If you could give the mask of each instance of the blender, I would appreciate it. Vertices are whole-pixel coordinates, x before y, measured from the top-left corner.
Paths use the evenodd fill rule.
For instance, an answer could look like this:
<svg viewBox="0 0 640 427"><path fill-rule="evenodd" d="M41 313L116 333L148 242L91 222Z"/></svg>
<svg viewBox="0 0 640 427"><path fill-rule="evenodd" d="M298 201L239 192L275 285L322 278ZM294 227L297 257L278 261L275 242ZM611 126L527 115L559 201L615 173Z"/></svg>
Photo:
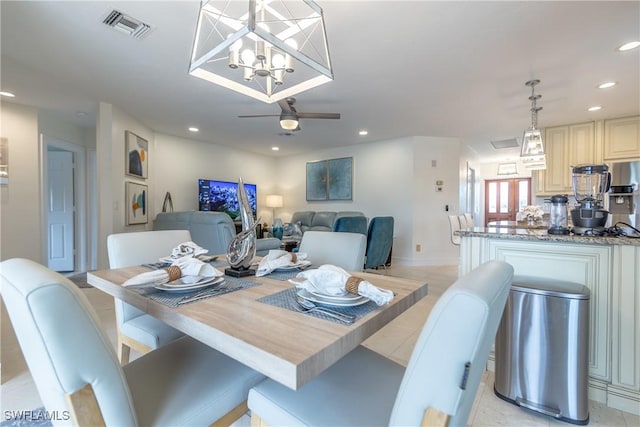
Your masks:
<svg viewBox="0 0 640 427"><path fill-rule="evenodd" d="M607 165L580 165L572 168L574 196L578 205L570 211L573 224L573 231L576 234L589 235L600 235L604 233L604 226L607 220L608 215L608 211L603 208L604 196L609 189L611 176Z"/></svg>

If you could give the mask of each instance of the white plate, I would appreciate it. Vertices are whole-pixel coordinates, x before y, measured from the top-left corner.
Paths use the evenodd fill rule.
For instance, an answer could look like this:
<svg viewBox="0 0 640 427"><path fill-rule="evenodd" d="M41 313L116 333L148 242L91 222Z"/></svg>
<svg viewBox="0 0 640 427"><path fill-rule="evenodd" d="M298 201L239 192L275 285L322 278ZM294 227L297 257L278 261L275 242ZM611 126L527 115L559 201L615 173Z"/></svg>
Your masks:
<svg viewBox="0 0 640 427"><path fill-rule="evenodd" d="M287 266L280 267L274 270L277 271L288 271L302 269L311 265L311 262L307 260L303 260L294 264Z"/></svg>
<svg viewBox="0 0 640 427"><path fill-rule="evenodd" d="M348 293L344 295L329 295L314 291L306 290L311 294L318 299L335 302L354 302L361 299L366 297L360 295L352 294Z"/></svg>
<svg viewBox="0 0 640 427"><path fill-rule="evenodd" d="M189 292L201 289L219 284L224 281L224 277L218 277L214 280L207 282L194 285L186 286L167 286L170 284L165 284L154 286L155 289L162 290L168 292L178 293L183 292Z"/></svg>
<svg viewBox="0 0 640 427"><path fill-rule="evenodd" d="M317 303L329 306L344 307L348 307L361 305L369 302L369 298L361 297L359 299L346 301L333 301L327 300L323 298L312 294L304 289L298 289L297 295L304 299Z"/></svg>
<svg viewBox="0 0 640 427"><path fill-rule="evenodd" d="M178 288L190 287L198 285L209 284L220 278L222 276L183 276L183 277L168 283L163 284L167 287Z"/></svg>

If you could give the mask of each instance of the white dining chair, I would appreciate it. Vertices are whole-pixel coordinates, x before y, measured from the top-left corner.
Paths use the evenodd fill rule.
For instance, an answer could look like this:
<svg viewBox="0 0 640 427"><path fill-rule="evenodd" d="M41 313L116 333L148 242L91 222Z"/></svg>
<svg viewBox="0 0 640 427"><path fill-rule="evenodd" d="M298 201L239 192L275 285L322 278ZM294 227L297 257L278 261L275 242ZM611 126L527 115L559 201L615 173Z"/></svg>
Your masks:
<svg viewBox="0 0 640 427"><path fill-rule="evenodd" d="M122 364L128 363L131 349L143 354L160 347L184 335L160 320L118 299L114 299L117 329L117 351L118 357ZM171 254L173 248L184 242L191 241L189 230L162 230L113 234L107 237L107 246L110 269L120 268L158 262L160 257L165 257Z"/></svg>
<svg viewBox="0 0 640 427"><path fill-rule="evenodd" d="M340 232L312 231L306 231L303 235L298 252L307 254L307 259L317 266L325 264L330 264L338 266L348 271L363 271L365 262L366 240L366 236L360 233Z"/></svg>
<svg viewBox="0 0 640 427"><path fill-rule="evenodd" d="M464 215L466 222L467 228L472 228L474 227L474 223L472 214L470 213L465 213Z"/></svg>
<svg viewBox="0 0 640 427"><path fill-rule="evenodd" d="M33 261L24 259L11 259L0 263L1 293L25 359L47 412L61 414L52 420L54 425L105 426L156 426L229 425L245 413L248 390L265 378L261 374L189 337L185 336L139 358L125 366L121 366L108 338L100 326L97 315L82 291L66 278Z"/></svg>
<svg viewBox="0 0 640 427"><path fill-rule="evenodd" d="M248 401L252 416L252 426L268 425L273 426L291 425L322 426L344 425L353 426L400 426L439 425L462 426L466 424L503 313L513 276L513 267L502 261L489 261L455 282L438 300L431 312L418 339L406 368L361 345L297 391L292 390L268 379L251 389Z"/></svg>
<svg viewBox="0 0 640 427"><path fill-rule="evenodd" d="M461 237L460 236L455 234L455 232L460 230L461 225L459 219L460 218L456 215L450 215L448 216L450 228L450 236L451 242L455 245L460 245L461 241Z"/></svg>

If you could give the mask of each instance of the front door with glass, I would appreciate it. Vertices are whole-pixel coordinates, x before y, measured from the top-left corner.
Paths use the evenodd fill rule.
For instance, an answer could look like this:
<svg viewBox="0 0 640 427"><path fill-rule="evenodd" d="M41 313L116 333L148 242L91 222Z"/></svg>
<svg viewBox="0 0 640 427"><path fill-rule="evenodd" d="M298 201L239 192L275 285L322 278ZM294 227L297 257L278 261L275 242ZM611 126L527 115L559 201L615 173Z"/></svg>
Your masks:
<svg viewBox="0 0 640 427"><path fill-rule="evenodd" d="M515 179L485 180L485 224L495 221L500 221L505 220L512 221L516 221L516 213L523 207L530 204L531 196L531 178L517 178Z"/></svg>

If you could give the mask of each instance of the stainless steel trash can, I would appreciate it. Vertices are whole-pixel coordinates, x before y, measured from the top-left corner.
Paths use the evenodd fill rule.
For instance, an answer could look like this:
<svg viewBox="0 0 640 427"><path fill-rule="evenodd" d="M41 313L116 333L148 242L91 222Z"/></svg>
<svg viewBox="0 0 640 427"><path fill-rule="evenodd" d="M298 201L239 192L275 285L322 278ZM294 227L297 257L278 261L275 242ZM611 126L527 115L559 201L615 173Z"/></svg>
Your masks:
<svg viewBox="0 0 640 427"><path fill-rule="evenodd" d="M588 402L588 359L590 291L586 286L574 283L539 278L515 276L495 342L495 379L494 390L497 396L509 402L574 424L584 425L589 423Z"/></svg>

